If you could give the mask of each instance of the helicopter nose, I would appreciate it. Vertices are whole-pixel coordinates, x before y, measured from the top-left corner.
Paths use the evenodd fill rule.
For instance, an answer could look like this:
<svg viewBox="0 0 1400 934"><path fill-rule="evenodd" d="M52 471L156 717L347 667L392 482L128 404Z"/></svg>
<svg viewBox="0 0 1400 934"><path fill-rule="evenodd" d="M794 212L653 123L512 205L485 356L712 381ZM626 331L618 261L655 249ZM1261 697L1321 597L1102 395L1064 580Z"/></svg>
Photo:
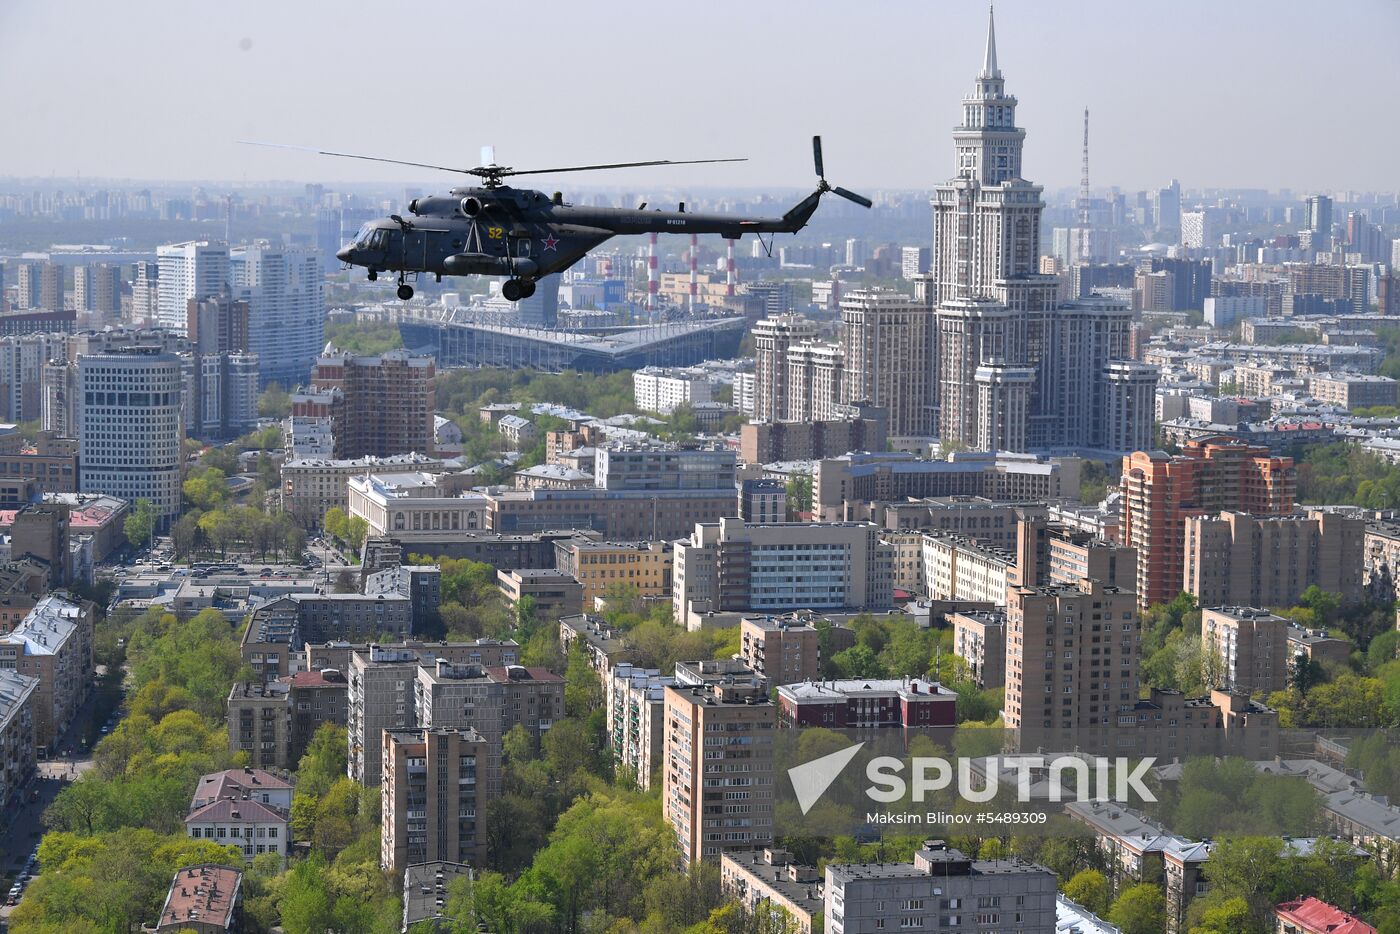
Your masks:
<svg viewBox="0 0 1400 934"><path fill-rule="evenodd" d="M336 252L336 258L342 262L350 263L351 261L353 251L351 247L347 245Z"/></svg>

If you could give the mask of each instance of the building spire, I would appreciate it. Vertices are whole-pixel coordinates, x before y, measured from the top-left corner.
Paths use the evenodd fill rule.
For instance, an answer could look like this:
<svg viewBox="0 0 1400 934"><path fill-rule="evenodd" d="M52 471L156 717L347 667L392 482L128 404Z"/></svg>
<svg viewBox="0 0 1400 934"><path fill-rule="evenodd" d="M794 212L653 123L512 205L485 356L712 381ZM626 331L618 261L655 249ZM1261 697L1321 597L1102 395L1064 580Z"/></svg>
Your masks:
<svg viewBox="0 0 1400 934"><path fill-rule="evenodd" d="M989 16L987 36L983 66L979 78L1001 78L997 60L994 15L994 8L989 4Z"/></svg>

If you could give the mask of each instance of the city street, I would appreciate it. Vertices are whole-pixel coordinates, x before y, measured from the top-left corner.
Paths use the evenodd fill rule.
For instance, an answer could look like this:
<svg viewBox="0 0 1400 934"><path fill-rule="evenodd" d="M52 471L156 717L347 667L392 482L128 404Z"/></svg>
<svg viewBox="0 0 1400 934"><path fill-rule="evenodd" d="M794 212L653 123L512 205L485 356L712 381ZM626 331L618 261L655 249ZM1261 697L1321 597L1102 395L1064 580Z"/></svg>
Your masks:
<svg viewBox="0 0 1400 934"><path fill-rule="evenodd" d="M92 767L92 750L82 744L93 730L94 718L110 716L110 711L97 709L101 692L94 691L58 743L54 757L39 762L36 774L25 790L25 800L15 817L0 828L0 879L7 891L43 833L43 813L65 785ZM0 906L0 927L5 926L12 907Z"/></svg>

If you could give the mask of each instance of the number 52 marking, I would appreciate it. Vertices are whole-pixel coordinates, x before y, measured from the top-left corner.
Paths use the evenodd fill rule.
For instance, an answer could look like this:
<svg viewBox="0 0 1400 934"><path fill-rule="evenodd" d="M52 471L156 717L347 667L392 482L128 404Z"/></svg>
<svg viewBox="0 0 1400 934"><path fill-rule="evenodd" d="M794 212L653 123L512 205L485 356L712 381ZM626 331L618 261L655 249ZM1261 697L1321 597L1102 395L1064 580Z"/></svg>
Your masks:
<svg viewBox="0 0 1400 934"><path fill-rule="evenodd" d="M489 238L494 239L501 239L504 235L504 228L499 226L489 226L487 230Z"/></svg>

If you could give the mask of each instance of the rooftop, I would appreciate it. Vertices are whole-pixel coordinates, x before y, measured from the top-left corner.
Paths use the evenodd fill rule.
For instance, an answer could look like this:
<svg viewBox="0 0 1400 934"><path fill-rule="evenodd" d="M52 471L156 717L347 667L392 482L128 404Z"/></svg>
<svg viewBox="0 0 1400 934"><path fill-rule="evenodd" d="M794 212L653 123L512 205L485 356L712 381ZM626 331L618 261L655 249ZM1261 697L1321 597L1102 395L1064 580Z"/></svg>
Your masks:
<svg viewBox="0 0 1400 934"><path fill-rule="evenodd" d="M961 551L981 556L1014 568L1017 559L1015 553L1007 549L998 547L981 540L955 533L936 530L923 532L925 540L944 543Z"/></svg>
<svg viewBox="0 0 1400 934"><path fill-rule="evenodd" d="M236 699L274 699L286 696L290 690L290 683L276 682L242 682L236 683L232 686L229 697L230 702Z"/></svg>
<svg viewBox="0 0 1400 934"><path fill-rule="evenodd" d="M266 770L251 768L231 769L204 775L199 779L193 801L203 803L220 798L239 796L244 792L260 792L272 790L291 790L291 783Z"/></svg>
<svg viewBox="0 0 1400 934"><path fill-rule="evenodd" d="M749 850L727 851L721 855L722 868L740 871L757 881L759 885L785 899L811 916L820 916L824 910L822 874L814 867L793 862L792 854L784 850L770 848Z"/></svg>
<svg viewBox="0 0 1400 934"><path fill-rule="evenodd" d="M344 468L349 469L364 467L394 467L437 464L441 460L416 452L384 457L368 456L352 459L310 458L294 459L283 464L282 469Z"/></svg>
<svg viewBox="0 0 1400 934"><path fill-rule="evenodd" d="M897 697L907 700L920 700L931 696L952 701L956 699L956 692L944 687L938 682L920 678L907 679L846 679L814 682L810 681L778 686L779 695L796 703L817 703L847 700L853 696L868 697L882 696Z"/></svg>
<svg viewBox="0 0 1400 934"><path fill-rule="evenodd" d="M507 666L486 667L485 671L493 680L518 682L525 681L531 681L543 683L563 683L563 678L543 667L514 665Z"/></svg>
<svg viewBox="0 0 1400 934"><path fill-rule="evenodd" d="M1278 620L1282 622L1284 618L1275 615L1267 609L1252 607L1243 607L1223 606L1221 607L1205 607L1202 611L1238 620Z"/></svg>
<svg viewBox="0 0 1400 934"><path fill-rule="evenodd" d="M952 614L953 619L960 617L987 626L1005 626L1007 621L1005 612L996 610L964 610Z"/></svg>
<svg viewBox="0 0 1400 934"><path fill-rule="evenodd" d="M54 595L50 595L42 598L23 620L9 633L0 637L0 642L17 643L23 645L25 654L29 656L55 655L79 627L84 616L83 607Z"/></svg>
<svg viewBox="0 0 1400 934"><path fill-rule="evenodd" d="M749 616L741 618L741 623L758 628L765 632L774 632L794 630L815 630L815 617L807 616L802 616L796 613L790 613L779 616Z"/></svg>
<svg viewBox="0 0 1400 934"><path fill-rule="evenodd" d="M518 476L534 478L581 482L594 480L593 475L571 467L555 464L542 464L516 471Z"/></svg>
<svg viewBox="0 0 1400 934"><path fill-rule="evenodd" d="M233 928L241 883L242 871L236 868L214 864L202 864L179 869L174 876L157 926L178 928L196 923L227 929Z"/></svg>
<svg viewBox="0 0 1400 934"><path fill-rule="evenodd" d="M1100 919L1087 909L1062 895L1057 895L1056 916L1056 934L1121 934L1121 929Z"/></svg>
<svg viewBox="0 0 1400 934"><path fill-rule="evenodd" d="M1053 880L1053 874L1042 866L1015 858L1000 860L972 860L956 849L947 848L939 841L927 841L924 848L917 852L913 863L867 863L827 864L828 878L834 882L844 882L861 879L895 879L928 878L936 874L972 875L1043 874Z"/></svg>
<svg viewBox="0 0 1400 934"><path fill-rule="evenodd" d="M285 678L293 690L317 688L346 688L348 683L344 673L334 669L323 669L316 671L299 671Z"/></svg>
<svg viewBox="0 0 1400 934"><path fill-rule="evenodd" d="M618 542L604 541L580 537L561 543L566 547L583 551L660 551L670 555L670 542L658 541Z"/></svg>
<svg viewBox="0 0 1400 934"><path fill-rule="evenodd" d="M215 799L192 811L185 819L185 825L200 823L240 821L254 823L287 823L287 817L279 811L253 798L227 797Z"/></svg>
<svg viewBox="0 0 1400 934"><path fill-rule="evenodd" d="M572 575L565 571L554 568L518 568L513 570L498 572L502 577L515 579L520 582L557 581L565 581L574 582Z"/></svg>
<svg viewBox="0 0 1400 934"><path fill-rule="evenodd" d="M1286 902L1276 905L1276 914L1281 920L1295 922L1306 927L1310 931L1326 932L1330 934L1376 934L1376 928L1325 902L1313 897Z"/></svg>
<svg viewBox="0 0 1400 934"><path fill-rule="evenodd" d="M7 722L19 706L32 694L39 684L39 679L20 674L12 669L0 669L0 724Z"/></svg>

